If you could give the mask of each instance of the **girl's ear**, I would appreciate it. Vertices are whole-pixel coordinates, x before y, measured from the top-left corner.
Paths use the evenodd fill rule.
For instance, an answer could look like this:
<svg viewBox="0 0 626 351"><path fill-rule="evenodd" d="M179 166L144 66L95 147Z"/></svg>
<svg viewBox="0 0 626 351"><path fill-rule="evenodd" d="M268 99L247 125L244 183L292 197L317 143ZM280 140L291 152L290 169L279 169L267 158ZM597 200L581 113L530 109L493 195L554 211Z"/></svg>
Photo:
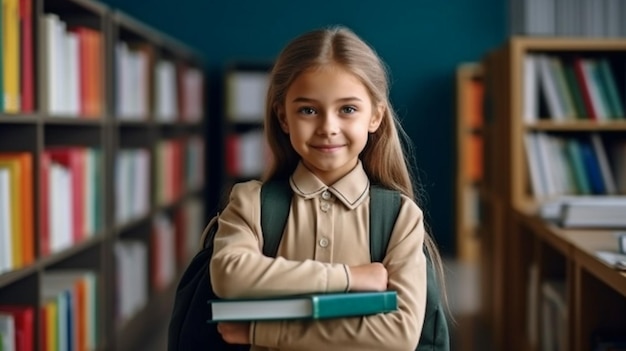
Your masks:
<svg viewBox="0 0 626 351"><path fill-rule="evenodd" d="M372 117L370 120L368 131L372 133L376 132L382 122L383 117L385 112L385 106L381 103L382 104L377 104L374 110L373 111Z"/></svg>
<svg viewBox="0 0 626 351"><path fill-rule="evenodd" d="M283 131L287 134L289 134L289 129L286 116L285 109L283 105L277 105L275 109L280 126Z"/></svg>

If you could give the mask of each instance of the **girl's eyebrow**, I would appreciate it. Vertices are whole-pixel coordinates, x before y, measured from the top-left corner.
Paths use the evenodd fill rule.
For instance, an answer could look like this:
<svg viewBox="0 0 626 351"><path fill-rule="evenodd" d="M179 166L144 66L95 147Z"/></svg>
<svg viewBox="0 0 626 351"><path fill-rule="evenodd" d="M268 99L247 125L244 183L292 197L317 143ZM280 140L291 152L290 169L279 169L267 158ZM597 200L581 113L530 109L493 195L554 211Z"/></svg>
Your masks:
<svg viewBox="0 0 626 351"><path fill-rule="evenodd" d="M292 100L293 103L302 102L309 103L313 102L317 102L319 101L311 98L303 97L298 97ZM344 102L357 101L361 101L363 100L357 97L344 97L346 98L341 98L334 101L337 102Z"/></svg>

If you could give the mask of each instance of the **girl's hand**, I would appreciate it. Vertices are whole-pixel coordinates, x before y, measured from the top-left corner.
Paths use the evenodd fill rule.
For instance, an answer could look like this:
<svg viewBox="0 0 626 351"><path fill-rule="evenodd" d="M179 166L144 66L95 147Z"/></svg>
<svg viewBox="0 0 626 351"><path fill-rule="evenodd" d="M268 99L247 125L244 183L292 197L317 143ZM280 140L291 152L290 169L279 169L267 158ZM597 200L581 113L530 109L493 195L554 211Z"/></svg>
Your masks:
<svg viewBox="0 0 626 351"><path fill-rule="evenodd" d="M382 263L374 262L376 263L372 263L356 266L349 266L350 275L351 275L350 291L384 291L387 289L388 281L388 272Z"/></svg>
<svg viewBox="0 0 626 351"><path fill-rule="evenodd" d="M229 323L221 322L223 323L218 323L217 328L218 331L226 342L230 344L250 344L249 331L250 327L250 323Z"/></svg>

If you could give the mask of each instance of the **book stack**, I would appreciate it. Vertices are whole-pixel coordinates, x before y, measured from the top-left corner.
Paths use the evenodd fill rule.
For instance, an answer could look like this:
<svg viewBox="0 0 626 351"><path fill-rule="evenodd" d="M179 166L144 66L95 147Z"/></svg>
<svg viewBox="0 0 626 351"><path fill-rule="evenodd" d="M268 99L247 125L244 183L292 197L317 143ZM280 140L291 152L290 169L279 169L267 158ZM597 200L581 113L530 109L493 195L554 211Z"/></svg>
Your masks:
<svg viewBox="0 0 626 351"><path fill-rule="evenodd" d="M545 219L556 223L565 228L626 228L626 196L564 196L555 200L544 203L540 209L540 216Z"/></svg>
<svg viewBox="0 0 626 351"><path fill-rule="evenodd" d="M358 292L336 293L324 293L261 299L230 299L209 301L212 311L212 316L207 322L242 321L278 320L301 319L324 319L363 316L391 312L397 309L397 293L393 291L384 291L382 292Z"/></svg>

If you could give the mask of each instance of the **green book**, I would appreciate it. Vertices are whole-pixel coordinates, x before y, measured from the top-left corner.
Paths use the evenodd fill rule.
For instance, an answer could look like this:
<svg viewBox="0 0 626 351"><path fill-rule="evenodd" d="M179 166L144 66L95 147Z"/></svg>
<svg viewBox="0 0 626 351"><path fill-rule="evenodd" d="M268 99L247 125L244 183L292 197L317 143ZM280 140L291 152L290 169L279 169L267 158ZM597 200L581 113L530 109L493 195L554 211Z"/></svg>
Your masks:
<svg viewBox="0 0 626 351"><path fill-rule="evenodd" d="M220 322L276 320L307 319L323 319L362 316L391 312L397 310L397 293L393 291L385 291L383 292L365 292L325 293L289 296L263 299L233 299L213 300L207 301L211 305L212 317L208 321L209 323Z"/></svg>

